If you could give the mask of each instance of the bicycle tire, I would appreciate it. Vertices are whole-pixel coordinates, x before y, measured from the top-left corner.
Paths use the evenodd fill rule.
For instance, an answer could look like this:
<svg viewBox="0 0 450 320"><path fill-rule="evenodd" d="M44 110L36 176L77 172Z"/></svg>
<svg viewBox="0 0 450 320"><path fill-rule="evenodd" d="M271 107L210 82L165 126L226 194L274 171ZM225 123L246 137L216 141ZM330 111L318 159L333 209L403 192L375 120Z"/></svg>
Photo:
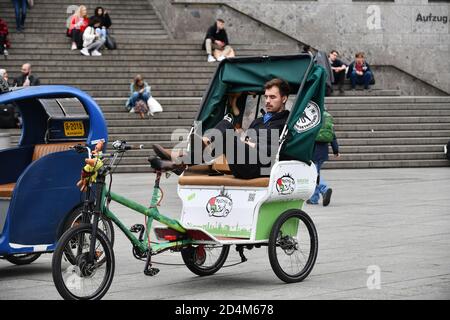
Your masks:
<svg viewBox="0 0 450 320"><path fill-rule="evenodd" d="M212 265L208 267L204 267L196 258L196 251L201 246L195 246L197 247L190 246L183 249L181 251L182 258L187 268L192 272L197 275L202 276L208 276L213 274L220 270L224 264L227 258L229 253L230 247L229 245L224 245L216 261Z"/></svg>
<svg viewBox="0 0 450 320"><path fill-rule="evenodd" d="M268 249L269 259L272 269L279 279L287 283L301 282L309 275L313 268L318 254L318 237L316 229L312 220L304 211L297 209L291 209L282 213L273 225L269 239ZM307 229L308 230L310 247L309 255L304 267L296 274L292 275L285 271L281 265L277 253L277 247L281 247L279 238L281 229L286 221L292 218L296 218L303 222ZM296 250L295 248L290 250Z"/></svg>
<svg viewBox="0 0 450 320"><path fill-rule="evenodd" d="M30 264L36 260L41 256L41 253L29 253L27 254L19 254L7 255L6 254L5 259L11 263L17 265L26 265Z"/></svg>
<svg viewBox="0 0 450 320"><path fill-rule="evenodd" d="M62 270L62 262L64 258L66 245L76 236L86 234L91 234L92 230L92 226L83 224L68 230L64 233L59 242L53 255L52 264L52 277L57 290L62 297L67 300L99 300L106 294L112 282L114 275L115 264L114 253L110 242L108 238L101 230L97 230L97 239L101 244L104 249L105 257L100 261L104 262L99 263L102 267L106 262L106 271L105 276L98 289L92 294L88 296L80 296L76 295L69 290L64 282Z"/></svg>

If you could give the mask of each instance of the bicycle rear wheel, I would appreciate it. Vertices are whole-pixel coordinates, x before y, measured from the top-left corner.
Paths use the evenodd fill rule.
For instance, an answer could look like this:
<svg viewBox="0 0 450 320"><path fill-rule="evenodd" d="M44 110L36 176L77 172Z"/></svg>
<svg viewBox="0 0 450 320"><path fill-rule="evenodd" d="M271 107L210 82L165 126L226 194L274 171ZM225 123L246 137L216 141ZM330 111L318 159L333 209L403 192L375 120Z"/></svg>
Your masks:
<svg viewBox="0 0 450 320"><path fill-rule="evenodd" d="M230 247L229 245L220 246L212 245L200 245L196 246L190 246L185 248L181 250L182 259L189 270L195 274L201 276L208 276L213 274L217 272L224 264L227 258L229 253Z"/></svg>
<svg viewBox="0 0 450 320"><path fill-rule="evenodd" d="M90 262L89 255L90 244L92 237L92 225L81 225L68 230L64 233L59 242L53 255L52 266L52 270L53 280L58 291L63 298L69 300L97 300L102 298L108 290L113 280L115 265L114 253L110 242L108 238L101 230L97 230L95 245L94 259ZM74 259L67 259L66 255L69 251Z"/></svg>

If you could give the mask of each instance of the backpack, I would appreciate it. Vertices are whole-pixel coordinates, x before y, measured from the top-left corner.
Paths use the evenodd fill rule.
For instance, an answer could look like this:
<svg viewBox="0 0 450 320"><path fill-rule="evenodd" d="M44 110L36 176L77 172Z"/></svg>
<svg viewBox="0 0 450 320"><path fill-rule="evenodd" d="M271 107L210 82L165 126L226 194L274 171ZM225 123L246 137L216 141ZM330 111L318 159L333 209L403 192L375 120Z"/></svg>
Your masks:
<svg viewBox="0 0 450 320"><path fill-rule="evenodd" d="M322 126L317 136L315 141L318 142L326 143L330 143L333 141L334 137L334 128L333 117L326 111L324 111L323 114Z"/></svg>

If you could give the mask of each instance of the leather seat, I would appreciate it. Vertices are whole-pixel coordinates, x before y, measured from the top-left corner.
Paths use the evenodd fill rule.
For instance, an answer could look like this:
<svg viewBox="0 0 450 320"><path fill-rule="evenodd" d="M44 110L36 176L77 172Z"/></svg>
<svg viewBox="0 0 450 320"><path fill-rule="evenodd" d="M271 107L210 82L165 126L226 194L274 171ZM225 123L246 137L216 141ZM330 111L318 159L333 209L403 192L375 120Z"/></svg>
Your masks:
<svg viewBox="0 0 450 320"><path fill-rule="evenodd" d="M213 175L209 175L210 171L209 166L201 165L203 166L193 166L186 170L183 174L179 179L178 184L184 186L190 186L194 185L205 186L219 186L242 187L249 187L268 188L270 180L269 177L263 177L252 179L239 179L229 174L217 176Z"/></svg>
<svg viewBox="0 0 450 320"><path fill-rule="evenodd" d="M71 147L77 144L83 143L85 142L63 142L65 143L45 144L41 144L35 145L34 150L32 157L32 162L33 162L49 154L57 152L67 151ZM11 198L14 189L16 184L14 183L10 183L6 184L0 184L0 197L7 198Z"/></svg>
<svg viewBox="0 0 450 320"><path fill-rule="evenodd" d="M0 187L0 198L11 198L11 196L16 184L14 183L10 183L6 184L1 184Z"/></svg>

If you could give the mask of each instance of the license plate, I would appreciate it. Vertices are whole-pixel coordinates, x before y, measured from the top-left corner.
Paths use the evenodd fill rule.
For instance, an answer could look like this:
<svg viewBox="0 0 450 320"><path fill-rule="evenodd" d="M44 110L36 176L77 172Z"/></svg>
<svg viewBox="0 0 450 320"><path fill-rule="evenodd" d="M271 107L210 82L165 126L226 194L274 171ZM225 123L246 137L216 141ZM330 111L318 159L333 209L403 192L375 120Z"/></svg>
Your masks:
<svg viewBox="0 0 450 320"><path fill-rule="evenodd" d="M84 125L82 121L72 121L68 122L64 122L64 130L65 136L71 137L72 136L84 136L85 134Z"/></svg>

